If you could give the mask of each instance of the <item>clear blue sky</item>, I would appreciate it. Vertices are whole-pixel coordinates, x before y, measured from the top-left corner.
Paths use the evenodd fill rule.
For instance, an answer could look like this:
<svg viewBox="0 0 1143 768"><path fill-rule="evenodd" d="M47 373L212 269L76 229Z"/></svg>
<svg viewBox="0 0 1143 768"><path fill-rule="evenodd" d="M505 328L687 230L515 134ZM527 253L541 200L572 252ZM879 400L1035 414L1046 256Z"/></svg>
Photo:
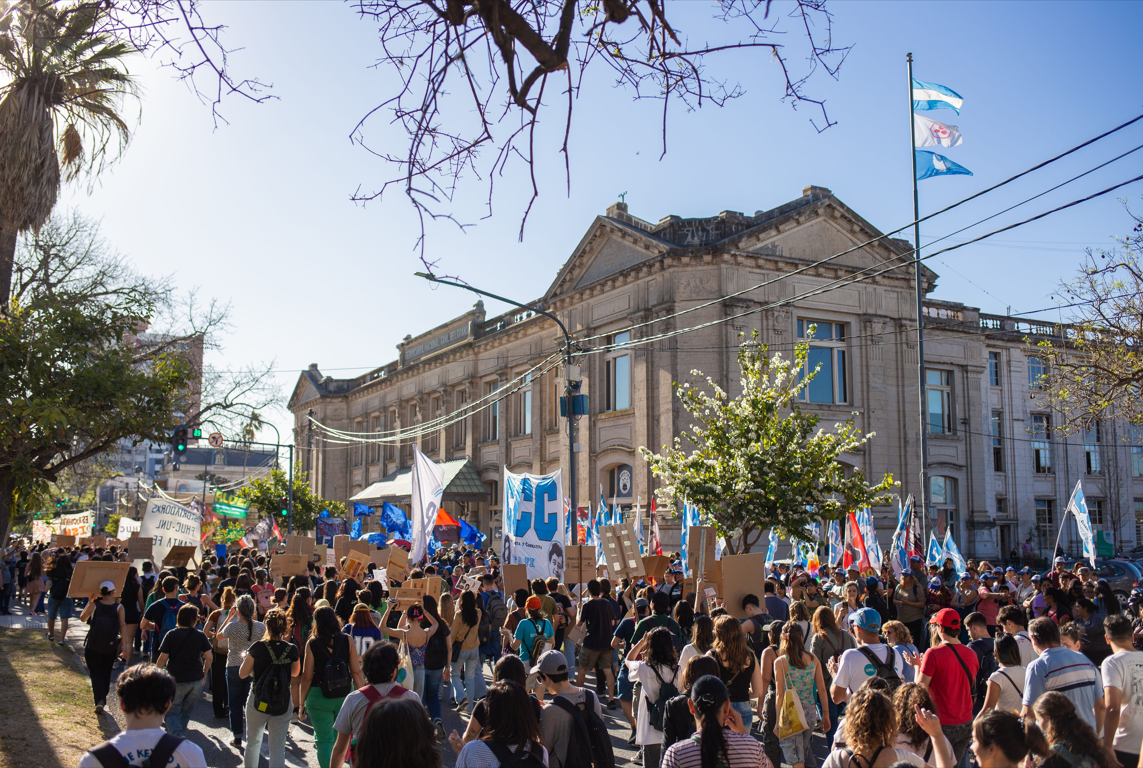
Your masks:
<svg viewBox="0 0 1143 768"><path fill-rule="evenodd" d="M797 198L806 184L825 186L881 230L897 229L912 220L904 54L914 52L916 78L949 85L967 99L960 116L945 109L927 115L959 126L965 143L944 153L976 174L921 181L922 214L936 210L1143 112L1137 37L1143 29L1143 2L833 2L835 40L854 47L836 82L821 72L807 91L825 99L835 126L820 134L809 124L815 110L785 106L776 65L763 56L740 54L710 65L728 79L741 81L747 94L724 108L670 113L667 157L660 159L658 103L636 102L601 72L575 107L571 194L566 194L559 145L563 108L554 101L541 134L541 192L521 244L516 238L528 188L520 165L498 180L493 219L483 220L486 188L473 179L453 207L459 218L478 224L464 235L448 224L433 224L428 233L429 257L474 284L530 301L541 295L593 219L624 192L632 214L653 221L667 215L708 216L728 209L751 213ZM207 362L220 367L274 359L284 396L311 361L334 376L351 376L396 358L395 344L460 313L472 303L471 295L443 287L435 291L416 277L415 216L400 192L363 208L349 201L354 189L375 187L393 171L351 143L347 135L362 116L391 92L389 73L370 67L380 54L375 27L342 3L300 2L206 2L203 12L227 25L235 71L272 81L278 100L255 106L232 98L222 106L230 124L214 129L208 109L167 71L140 57L132 64L144 88L139 128L123 159L91 190L74 190L63 201L102 221L105 236L145 272L174 275L179 286L233 302L232 328L224 353ZM1086 246L1106 246L1129 225L1118 199L1131 198L1143 209L1143 185L1139 184L1003 236L992 245L970 246L928 262L941 276L935 296L999 312L1051 307L1058 282L1073 275ZM1143 123L1117 136L924 226L925 244L1142 143ZM1141 173L1143 151L992 222L1012 222ZM722 34L699 1L669 5L680 27L696 39ZM402 150L405 136L380 119L366 128L374 145ZM805 48L791 25L788 43L797 58ZM284 412L274 416L285 437L290 420Z"/></svg>

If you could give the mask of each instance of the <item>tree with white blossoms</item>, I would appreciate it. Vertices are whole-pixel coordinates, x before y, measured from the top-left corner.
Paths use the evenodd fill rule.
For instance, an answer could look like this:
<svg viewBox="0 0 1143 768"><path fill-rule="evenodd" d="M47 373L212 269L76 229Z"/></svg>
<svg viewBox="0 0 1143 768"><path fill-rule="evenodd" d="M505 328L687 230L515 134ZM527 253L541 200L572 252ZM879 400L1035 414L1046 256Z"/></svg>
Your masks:
<svg viewBox="0 0 1143 768"><path fill-rule="evenodd" d="M676 500L690 502L708 515L718 533L726 538L728 554L748 552L768 529L775 527L781 534L798 536L812 523L837 519L861 507L889 504L895 482L888 474L877 485L869 485L861 469L854 468L848 477L838 457L862 448L875 434L861 434L851 418L835 425L832 433L818 428L819 416L801 411L797 400L819 369L803 376L809 345L798 343L793 359L784 359L780 352L768 357L768 347L758 342L757 331L738 348L742 394L733 399L708 376L705 389L676 383L676 393L694 420L689 429L658 455L641 446L640 452L662 484L656 495L665 508L674 507ZM684 437L693 449L688 453L683 446ZM691 375L703 377L696 369Z"/></svg>

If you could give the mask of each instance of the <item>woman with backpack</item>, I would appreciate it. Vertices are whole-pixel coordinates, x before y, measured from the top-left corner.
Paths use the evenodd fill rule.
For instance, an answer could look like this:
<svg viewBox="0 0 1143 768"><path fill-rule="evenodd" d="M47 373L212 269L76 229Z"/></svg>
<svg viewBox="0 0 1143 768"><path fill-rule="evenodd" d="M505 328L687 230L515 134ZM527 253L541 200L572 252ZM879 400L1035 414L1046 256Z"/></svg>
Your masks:
<svg viewBox="0 0 1143 768"><path fill-rule="evenodd" d="M226 664L227 683L230 724L233 738L230 745L240 750L245 729L244 714L252 680L240 677L239 671L249 648L265 635L265 625L255 619L256 607L253 598L249 595L241 595L231 609L220 632L227 641L228 651Z"/></svg>
<svg viewBox="0 0 1143 768"><path fill-rule="evenodd" d="M479 698L483 696L486 689L480 663L479 638L478 629L483 613L477 606L476 594L467 590L462 592L459 601L460 608L453 621L451 628L452 643L450 676L457 710L464 710L467 703L469 715Z"/></svg>
<svg viewBox="0 0 1143 768"><path fill-rule="evenodd" d="M547 644L554 641L554 628L551 622L542 616L542 604L540 596L532 595L525 600L524 605L527 616L520 620L510 641L510 647L516 651L526 666L531 667L544 651Z"/></svg>
<svg viewBox="0 0 1143 768"><path fill-rule="evenodd" d="M116 659L121 654L125 656L130 653L130 645L120 639L126 636L124 609L113 594L115 586L111 581L101 583L99 591L92 595L79 619L90 627L84 642L84 659L90 673L95 710L99 714L103 713L110 685L112 673Z"/></svg>
<svg viewBox="0 0 1143 768"><path fill-rule="evenodd" d="M223 588L220 599L221 607L212 612L204 624L204 633L211 642L212 650L211 687L214 716L218 718L229 718L229 705L227 675L227 666L229 643L222 631L230 619L230 613L237 600L232 587L228 586Z"/></svg>
<svg viewBox="0 0 1143 768"><path fill-rule="evenodd" d="M290 641L301 650L305 647L306 641L310 634L313 614L311 590L307 587L298 587L293 595L288 613L288 632ZM293 715L291 720L291 724L301 724L298 714L302 701L300 697L300 687L301 679L299 675L292 682Z"/></svg>
<svg viewBox="0 0 1143 768"><path fill-rule="evenodd" d="M346 696L354 689L364 686L364 678L354 644L341 631L341 625L333 609L326 606L315 610L311 634L306 645L300 690L303 706L300 716L303 720L308 712L313 728L315 747L320 768L330 768L330 758L336 738L334 723Z"/></svg>
<svg viewBox="0 0 1143 768"><path fill-rule="evenodd" d="M120 602L124 610L124 651L122 660L124 668L131 667L134 642L142 615L143 596L141 584L138 577L138 570L132 565L128 570L124 586L120 595Z"/></svg>
<svg viewBox="0 0 1143 768"><path fill-rule="evenodd" d="M240 678L253 680L253 687L247 701L245 714L247 743L244 759L244 768L257 768L264 734L269 733L269 768L285 768L285 747L292 712L291 699L291 683L300 673L300 653L298 647L289 641L287 616L280 609L271 609L265 615L264 624L268 638L252 644L238 672Z"/></svg>
<svg viewBox="0 0 1143 768"><path fill-rule="evenodd" d="M696 735L673 744L665 752L661 764L662 768L766 768L769 763L761 744L752 736L731 704L728 689L717 676L705 676L696 680L691 689L688 703L696 724Z"/></svg>
<svg viewBox="0 0 1143 768"><path fill-rule="evenodd" d="M441 716L440 691L442 683L448 683L450 679L450 662L453 644L450 627L441 617L438 611L438 603L433 596L425 595L423 599L424 614L428 625L423 657L424 671L422 699L436 730L438 738L444 739L446 735Z"/></svg>
<svg viewBox="0 0 1143 768"><path fill-rule="evenodd" d="M668 702L664 720L662 748L664 752L674 743L691 737L696 731L695 719L690 709L690 693L695 682L702 677L710 675L717 678L719 674L718 663L709 655L699 655L691 657L685 665L681 665L683 692Z"/></svg>
<svg viewBox="0 0 1143 768"><path fill-rule="evenodd" d="M838 660L844 651L856 647L856 642L851 634L840 630L837 625L833 611L823 606L815 611L812 622L812 633L809 650L819 662L823 671L827 691L831 689L832 679L828 666L831 659ZM834 738L838 725L838 706L833 702L832 697L827 697L830 727L826 732L827 748L832 749Z"/></svg>
<svg viewBox="0 0 1143 768"><path fill-rule="evenodd" d="M731 704L740 716L745 727L749 729L753 721L754 711L751 700L751 694L758 699L761 708L767 688L759 663L748 647L745 633L739 621L730 615L717 617L715 624L715 641L710 653L719 663L721 679L729 691Z"/></svg>
<svg viewBox="0 0 1143 768"><path fill-rule="evenodd" d="M548 764L548 753L542 742L539 722L535 714L531 698L523 686L513 682L501 681L489 686L485 700L487 711L486 736L465 744L457 756L455 768L545 768Z"/></svg>
<svg viewBox="0 0 1143 768"><path fill-rule="evenodd" d="M55 621L57 614L61 621L61 631L58 641L59 645L66 645L65 640L73 608L73 599L67 596L73 572L73 564L71 559L62 548L58 548L48 573L50 583L48 594L48 637L49 641L53 640Z"/></svg>
<svg viewBox="0 0 1143 768"><path fill-rule="evenodd" d="M828 709L825 705L828 700L821 664L815 656L807 652L801 628L797 622L792 621L786 623L782 631L779 655L774 664L773 676L775 681L776 701L780 707L784 705L786 691L791 689L800 701L805 717L804 729L779 741L786 763L796 768L804 768L808 758L813 764L812 736L819 723L817 702L822 702L824 711L820 722L823 731L828 731L830 727Z"/></svg>
<svg viewBox="0 0 1143 768"><path fill-rule="evenodd" d="M626 662L630 679L642 685L641 698L638 704L636 719L635 744L642 746L643 768L659 768L662 753L663 723L668 702L678 694L678 658L675 652L672 631L664 627L656 627L642 638L634 647Z"/></svg>

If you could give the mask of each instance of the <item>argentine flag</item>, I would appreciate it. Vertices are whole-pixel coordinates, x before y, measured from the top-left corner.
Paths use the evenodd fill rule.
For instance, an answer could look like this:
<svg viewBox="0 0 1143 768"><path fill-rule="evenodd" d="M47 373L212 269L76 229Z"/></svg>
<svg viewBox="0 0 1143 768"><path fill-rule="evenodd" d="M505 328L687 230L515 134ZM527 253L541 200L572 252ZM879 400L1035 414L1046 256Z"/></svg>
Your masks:
<svg viewBox="0 0 1143 768"><path fill-rule="evenodd" d="M934 530L931 530L926 556L926 566L936 565L940 566L943 565L944 551L940 543L937 541Z"/></svg>
<svg viewBox="0 0 1143 768"><path fill-rule="evenodd" d="M916 179L920 180L941 175L973 175L971 171L941 155L932 152L921 150L915 150L916 162Z"/></svg>
<svg viewBox="0 0 1143 768"><path fill-rule="evenodd" d="M945 86L912 79L913 108L917 110L952 109L959 115L960 109L963 104L963 98L958 94Z"/></svg>
<svg viewBox="0 0 1143 768"><path fill-rule="evenodd" d="M1096 550L1092 525L1081 482L1078 481L1069 500L1065 513L1072 513L1076 521L1078 531L1081 538L1085 558L1089 559L1093 568L1095 568Z"/></svg>

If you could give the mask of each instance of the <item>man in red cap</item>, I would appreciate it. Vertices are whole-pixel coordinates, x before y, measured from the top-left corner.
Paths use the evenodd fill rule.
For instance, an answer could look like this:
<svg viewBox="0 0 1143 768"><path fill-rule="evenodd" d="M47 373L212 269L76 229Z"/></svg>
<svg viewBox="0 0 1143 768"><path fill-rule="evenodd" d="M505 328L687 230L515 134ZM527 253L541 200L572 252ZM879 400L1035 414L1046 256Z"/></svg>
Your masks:
<svg viewBox="0 0 1143 768"><path fill-rule="evenodd" d="M917 669L917 682L928 689L939 713L943 732L952 744L958 765L972 738L972 706L971 687L979 668L979 662L974 651L960 643L961 620L959 614L951 608L945 608L934 614L929 623L937 627L940 644L930 648L921 660L915 655L907 655L906 660Z"/></svg>

